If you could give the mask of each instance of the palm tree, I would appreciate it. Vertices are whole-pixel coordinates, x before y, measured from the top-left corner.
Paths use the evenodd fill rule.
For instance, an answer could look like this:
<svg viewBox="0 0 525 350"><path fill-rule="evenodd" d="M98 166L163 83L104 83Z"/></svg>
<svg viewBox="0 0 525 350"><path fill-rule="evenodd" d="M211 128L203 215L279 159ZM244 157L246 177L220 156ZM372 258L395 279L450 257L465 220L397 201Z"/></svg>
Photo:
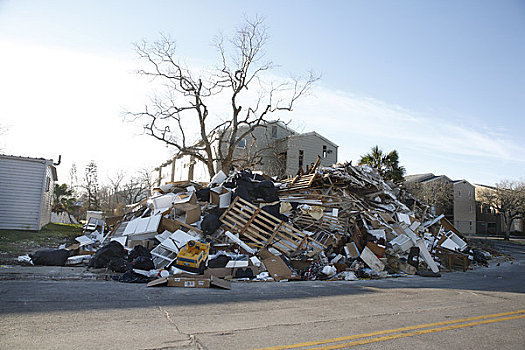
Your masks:
<svg viewBox="0 0 525 350"><path fill-rule="evenodd" d="M404 180L403 176L405 172L405 168L399 165L399 157L398 153L395 149L387 154L386 155L377 145L371 148L371 152L362 156L359 162L360 165L366 164L378 170L379 173L387 180L391 180L395 182L400 182Z"/></svg>

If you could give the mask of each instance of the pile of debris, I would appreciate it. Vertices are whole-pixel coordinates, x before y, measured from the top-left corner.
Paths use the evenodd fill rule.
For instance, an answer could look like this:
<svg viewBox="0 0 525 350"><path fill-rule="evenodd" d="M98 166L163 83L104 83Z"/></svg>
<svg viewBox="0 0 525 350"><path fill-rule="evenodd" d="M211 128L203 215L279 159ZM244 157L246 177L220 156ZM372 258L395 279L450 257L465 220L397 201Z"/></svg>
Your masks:
<svg viewBox="0 0 525 350"><path fill-rule="evenodd" d="M231 279L258 281L315 280L355 280L361 278L380 278L418 273L427 276L439 276L440 270L467 270L472 263L486 264L490 254L469 248L466 240L443 215L434 217L426 207L401 188L383 179L375 170L365 165L338 164L330 167L314 167L309 173L278 181L264 175L245 170L226 175L221 171L206 184L189 181L170 182L152 190L152 197L133 206L128 214L103 220L92 218L85 226L85 235L77 238L78 244L67 247L68 255L64 264L74 265L87 264L93 268L107 268L123 274L113 278L125 282L150 282L148 286L161 285L188 287L228 287ZM38 257L33 257L33 262L38 265Z"/></svg>

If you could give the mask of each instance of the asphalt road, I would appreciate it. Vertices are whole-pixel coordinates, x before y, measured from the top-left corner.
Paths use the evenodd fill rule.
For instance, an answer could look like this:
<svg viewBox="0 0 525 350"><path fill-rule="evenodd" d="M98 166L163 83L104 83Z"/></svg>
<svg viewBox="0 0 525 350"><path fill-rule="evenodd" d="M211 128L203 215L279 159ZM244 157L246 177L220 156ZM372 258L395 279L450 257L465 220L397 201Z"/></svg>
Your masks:
<svg viewBox="0 0 525 350"><path fill-rule="evenodd" d="M408 277L367 281L333 282L233 283L232 290L167 288L148 288L140 284L127 284L110 281L32 281L22 280L0 281L0 349L7 349L200 349L241 349L266 348L330 349L355 347L361 349L525 349L525 246L499 242L500 247L517 260L464 272L445 273L441 278Z"/></svg>

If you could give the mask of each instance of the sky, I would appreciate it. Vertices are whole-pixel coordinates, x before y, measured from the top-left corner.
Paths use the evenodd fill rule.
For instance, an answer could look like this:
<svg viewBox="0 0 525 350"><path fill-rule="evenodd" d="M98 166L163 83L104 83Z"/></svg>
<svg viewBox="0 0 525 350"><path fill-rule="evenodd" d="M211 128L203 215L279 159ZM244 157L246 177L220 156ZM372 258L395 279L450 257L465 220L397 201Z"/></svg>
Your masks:
<svg viewBox="0 0 525 350"><path fill-rule="evenodd" d="M309 94L299 101L293 111L278 116L300 132L316 131L339 145L339 161L356 161L376 144L386 151L396 149L408 174L432 173L489 185L508 179L525 180L525 1L520 1L272 1L257 2L235 1L80 1L0 0L0 153L54 159L62 154L62 162L58 167L59 182L66 182L73 162L80 174L91 159L97 163L101 180L113 177L119 170L131 174L143 168L153 168L169 158L173 150L143 134L141 124L125 120L125 111L140 111L154 92L152 84L135 72L141 66L132 43L158 40L162 32L176 41L178 58L196 69L215 66L218 56L211 42L217 34L230 35L248 18L263 17L270 37L265 50L266 56L279 66L272 74L283 79L312 70L323 76ZM224 113L224 107L218 106L214 113Z"/></svg>

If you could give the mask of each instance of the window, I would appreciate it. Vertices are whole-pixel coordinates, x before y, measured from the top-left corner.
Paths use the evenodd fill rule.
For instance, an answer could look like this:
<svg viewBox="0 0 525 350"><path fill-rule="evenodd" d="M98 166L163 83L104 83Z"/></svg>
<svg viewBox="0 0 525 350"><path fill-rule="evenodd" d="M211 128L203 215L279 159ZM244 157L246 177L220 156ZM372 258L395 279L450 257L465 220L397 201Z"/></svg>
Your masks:
<svg viewBox="0 0 525 350"><path fill-rule="evenodd" d="M275 125L273 125L271 131L271 137L273 138L277 138L277 126Z"/></svg>
<svg viewBox="0 0 525 350"><path fill-rule="evenodd" d="M302 168L303 167L304 157L304 150L299 150L299 163L298 161L299 168Z"/></svg>
<svg viewBox="0 0 525 350"><path fill-rule="evenodd" d="M246 139L241 139L238 144L237 147L243 149L247 148L246 147Z"/></svg>
<svg viewBox="0 0 525 350"><path fill-rule="evenodd" d="M50 188L50 177L47 176L46 178L45 191L45 192L49 192Z"/></svg>
<svg viewBox="0 0 525 350"><path fill-rule="evenodd" d="M327 156L327 146L325 145L323 145L323 158L326 158Z"/></svg>

